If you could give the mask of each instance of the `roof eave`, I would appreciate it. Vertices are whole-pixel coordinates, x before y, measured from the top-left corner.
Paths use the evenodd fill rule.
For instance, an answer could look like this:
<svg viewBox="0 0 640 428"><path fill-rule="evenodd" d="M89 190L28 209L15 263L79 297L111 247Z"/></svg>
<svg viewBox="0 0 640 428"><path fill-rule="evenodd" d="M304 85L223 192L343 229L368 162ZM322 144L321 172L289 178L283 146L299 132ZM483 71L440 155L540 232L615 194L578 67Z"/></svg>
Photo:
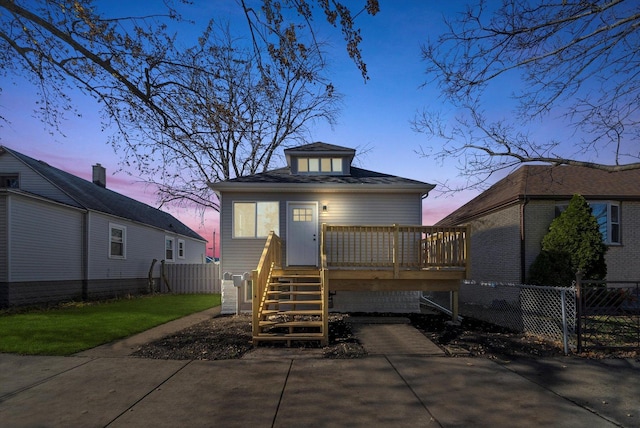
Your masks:
<svg viewBox="0 0 640 428"><path fill-rule="evenodd" d="M308 192L324 193L328 192L345 193L353 193L357 192L366 193L391 193L395 192L428 194L435 186L430 184L426 185L395 184L391 185L371 184L362 183L358 184L330 184L308 183L241 183L220 182L208 184L211 189L217 192L231 191L244 193L259 192L264 192L266 189L279 192L294 193L303 191Z"/></svg>

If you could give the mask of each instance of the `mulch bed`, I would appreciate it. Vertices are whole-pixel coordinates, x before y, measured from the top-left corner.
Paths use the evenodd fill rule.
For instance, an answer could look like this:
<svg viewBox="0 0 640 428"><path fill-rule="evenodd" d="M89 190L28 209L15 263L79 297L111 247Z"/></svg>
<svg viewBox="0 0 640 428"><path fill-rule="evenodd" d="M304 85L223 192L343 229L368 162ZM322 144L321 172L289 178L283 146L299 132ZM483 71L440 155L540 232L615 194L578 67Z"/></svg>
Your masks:
<svg viewBox="0 0 640 428"><path fill-rule="evenodd" d="M451 325L449 316L438 314L407 314L406 316L414 326L451 356L466 356L506 360L521 357L551 357L563 355L561 344L547 341L537 337L513 332L497 326L468 318L458 325ZM131 355L143 358L205 360L238 359L255 348L251 343L251 317L247 315L219 316L143 346ZM321 349L324 358L360 358L366 356L366 352L352 331L348 314L331 314L329 322L329 345ZM581 356L592 358L611 357L611 353L592 353ZM309 348L319 348L318 344L311 342L302 342L292 345ZM272 347L285 347L282 343L266 343L259 346ZM638 358L636 353L615 356ZM378 316L398 316L398 314L368 314Z"/></svg>

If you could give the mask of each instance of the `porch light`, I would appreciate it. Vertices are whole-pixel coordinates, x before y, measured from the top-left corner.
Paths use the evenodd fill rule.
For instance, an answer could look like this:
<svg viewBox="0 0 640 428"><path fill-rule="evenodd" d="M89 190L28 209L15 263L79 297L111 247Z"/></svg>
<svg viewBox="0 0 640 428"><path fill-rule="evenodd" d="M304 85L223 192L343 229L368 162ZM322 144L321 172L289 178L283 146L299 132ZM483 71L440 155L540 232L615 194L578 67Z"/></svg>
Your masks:
<svg viewBox="0 0 640 428"><path fill-rule="evenodd" d="M327 203L323 203L322 208L322 212L324 213L328 212L328 205Z"/></svg>

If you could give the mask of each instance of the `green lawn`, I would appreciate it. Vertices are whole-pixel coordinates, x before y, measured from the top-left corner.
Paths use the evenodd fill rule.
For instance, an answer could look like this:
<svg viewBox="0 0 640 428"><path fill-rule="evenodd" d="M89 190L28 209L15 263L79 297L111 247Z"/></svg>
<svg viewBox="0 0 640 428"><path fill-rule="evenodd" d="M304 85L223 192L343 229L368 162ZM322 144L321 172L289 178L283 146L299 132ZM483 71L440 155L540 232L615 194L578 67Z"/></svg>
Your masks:
<svg viewBox="0 0 640 428"><path fill-rule="evenodd" d="M9 313L0 315L0 352L37 355L68 355L141 332L150 328L187 315L220 305L221 299L219 294L199 295L162 295L138 297L105 302L79 303L48 309L33 310L22 313Z"/></svg>

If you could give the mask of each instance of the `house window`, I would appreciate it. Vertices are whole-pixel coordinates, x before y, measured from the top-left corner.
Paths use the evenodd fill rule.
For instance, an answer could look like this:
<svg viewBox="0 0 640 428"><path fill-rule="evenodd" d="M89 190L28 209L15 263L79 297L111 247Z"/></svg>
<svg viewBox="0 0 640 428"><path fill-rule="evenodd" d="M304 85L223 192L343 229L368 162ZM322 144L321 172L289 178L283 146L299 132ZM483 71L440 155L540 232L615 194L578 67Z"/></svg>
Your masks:
<svg viewBox="0 0 640 428"><path fill-rule="evenodd" d="M601 234L602 234L604 243L608 245L621 243L620 222L620 207L618 203L605 201L592 201L588 203L592 210L592 212L598 223ZM556 215L560 214L567 208L568 204L556 205Z"/></svg>
<svg viewBox="0 0 640 428"><path fill-rule="evenodd" d="M175 260L174 255L174 248L175 242L174 238L170 237L165 237L165 261L173 261Z"/></svg>
<svg viewBox="0 0 640 428"><path fill-rule="evenodd" d="M309 222L313 221L313 218L312 209L306 208L294 208L293 211L293 221L296 222Z"/></svg>
<svg viewBox="0 0 640 428"><path fill-rule="evenodd" d="M181 239L179 239L178 242L178 258L180 259L184 259L185 257L185 241Z"/></svg>
<svg viewBox="0 0 640 428"><path fill-rule="evenodd" d="M126 258L126 227L114 224L109 224L109 258L118 258L122 259Z"/></svg>
<svg viewBox="0 0 640 428"><path fill-rule="evenodd" d="M19 188L19 179L18 174L0 174L0 188L10 188L15 189Z"/></svg>
<svg viewBox="0 0 640 428"><path fill-rule="evenodd" d="M591 206L593 215L596 217L605 243L608 244L621 244L620 233L620 213L619 204L608 202L592 202L588 204Z"/></svg>
<svg viewBox="0 0 640 428"><path fill-rule="evenodd" d="M298 173L329 173L342 172L342 158L298 158Z"/></svg>
<svg viewBox="0 0 640 428"><path fill-rule="evenodd" d="M256 238L267 237L270 231L273 231L279 235L279 202L235 202L233 206L234 231L233 238Z"/></svg>

